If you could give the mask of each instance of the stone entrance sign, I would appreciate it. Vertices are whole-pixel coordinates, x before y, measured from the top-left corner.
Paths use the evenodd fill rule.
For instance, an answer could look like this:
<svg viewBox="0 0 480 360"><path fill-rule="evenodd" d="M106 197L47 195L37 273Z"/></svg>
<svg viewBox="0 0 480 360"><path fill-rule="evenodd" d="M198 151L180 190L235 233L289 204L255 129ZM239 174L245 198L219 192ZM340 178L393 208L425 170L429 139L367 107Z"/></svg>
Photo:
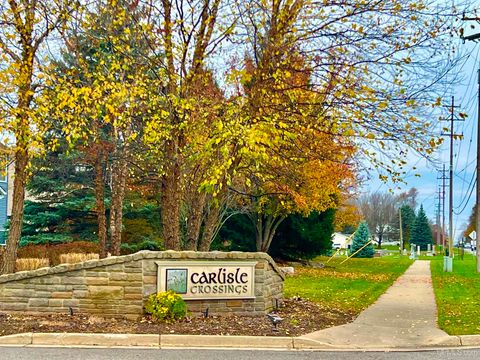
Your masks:
<svg viewBox="0 0 480 360"><path fill-rule="evenodd" d="M181 295L185 299L251 299L255 298L254 286L255 282L255 267L258 262L253 262L185 261L178 261L172 262L158 261L157 290L162 291L171 290Z"/></svg>
<svg viewBox="0 0 480 360"><path fill-rule="evenodd" d="M169 251L157 252L143 251L135 254L88 261L82 263L58 265L54 267L22 272L0 276L0 312L34 312L87 313L105 316L137 318L142 316L144 303L150 294L169 289L181 294L184 298L190 311L199 313L208 308L211 314L232 313L251 315L263 315L273 309L283 298L283 285L284 275L269 255L264 253Z"/></svg>

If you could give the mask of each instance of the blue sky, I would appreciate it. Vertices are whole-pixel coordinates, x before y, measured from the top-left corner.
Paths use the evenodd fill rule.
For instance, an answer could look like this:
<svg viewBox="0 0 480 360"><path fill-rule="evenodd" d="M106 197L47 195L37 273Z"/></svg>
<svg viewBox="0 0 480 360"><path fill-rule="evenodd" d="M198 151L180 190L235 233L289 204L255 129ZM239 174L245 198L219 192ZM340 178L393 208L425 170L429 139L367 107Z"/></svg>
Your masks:
<svg viewBox="0 0 480 360"><path fill-rule="evenodd" d="M461 79L460 83L445 90L444 103L449 106L451 99L451 95L455 96L456 105L460 105L459 111L466 113L469 117L463 122L456 122L454 127L455 133L464 135L463 140L455 140L454 145L454 202L454 214L453 219L454 237L456 241L464 230L474 204L476 195L475 186L477 114L477 93L478 89L477 80L477 70L480 65L480 43L468 42L462 43L459 39L458 48L467 55L465 61L455 71L459 74ZM434 164L414 155L409 155L408 164L410 169L405 178L406 184L396 184L388 183L384 184L377 180L370 181L363 191L387 191L392 188L401 187L394 192L406 191L414 186L419 192L417 202L423 205L428 217L435 222L435 210L437 203L437 193L441 180L436 179L441 175L438 171L445 164L448 176L450 142L447 136L444 142L434 156L438 161ZM445 213L446 217L445 221L448 227L448 189L447 187L445 204L446 208ZM438 127L438 134L442 132L441 128L450 124L443 121ZM422 177L416 177L415 173L419 173ZM448 115L448 109L445 108L445 114ZM411 170L414 166L418 170Z"/></svg>

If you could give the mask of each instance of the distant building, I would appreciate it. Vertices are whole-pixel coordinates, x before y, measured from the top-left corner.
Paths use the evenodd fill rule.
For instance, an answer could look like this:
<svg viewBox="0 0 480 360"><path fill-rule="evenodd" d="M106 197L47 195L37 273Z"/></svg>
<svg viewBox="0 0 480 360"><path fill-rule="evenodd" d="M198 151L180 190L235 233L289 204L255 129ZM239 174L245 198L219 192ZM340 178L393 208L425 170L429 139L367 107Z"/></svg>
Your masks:
<svg viewBox="0 0 480 360"><path fill-rule="evenodd" d="M351 245L353 237L352 235L348 234L344 234L336 232L333 234L332 243L333 241L332 247L335 249L347 249L349 245Z"/></svg>

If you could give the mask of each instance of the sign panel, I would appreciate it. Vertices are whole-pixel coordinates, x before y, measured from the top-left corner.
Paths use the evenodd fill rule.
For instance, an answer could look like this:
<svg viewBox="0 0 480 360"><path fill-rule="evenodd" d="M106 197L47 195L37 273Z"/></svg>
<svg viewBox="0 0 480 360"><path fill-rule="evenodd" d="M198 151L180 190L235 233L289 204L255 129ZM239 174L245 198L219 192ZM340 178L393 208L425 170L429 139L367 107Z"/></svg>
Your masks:
<svg viewBox="0 0 480 360"><path fill-rule="evenodd" d="M229 261L174 261L170 262L158 261L157 284L157 292L171 290L181 295L185 299L250 299L255 298L254 285L255 266L257 262Z"/></svg>

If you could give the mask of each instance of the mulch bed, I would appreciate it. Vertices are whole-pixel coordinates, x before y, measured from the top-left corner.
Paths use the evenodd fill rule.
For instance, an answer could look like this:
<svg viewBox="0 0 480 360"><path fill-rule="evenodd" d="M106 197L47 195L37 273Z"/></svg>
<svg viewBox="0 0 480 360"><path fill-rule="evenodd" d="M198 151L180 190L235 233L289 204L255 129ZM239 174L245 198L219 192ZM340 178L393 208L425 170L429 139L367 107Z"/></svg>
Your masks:
<svg viewBox="0 0 480 360"><path fill-rule="evenodd" d="M283 319L275 330L267 316L253 317L233 315L227 316L192 316L173 324L157 323L146 317L138 321L133 321L121 319L103 318L98 316L79 314L70 315L64 314L33 315L0 313L0 336L17 333L30 332L107 333L139 333L214 335L281 336L298 336L333 326L341 325L353 321L357 314L345 312L337 309L327 308L315 303L299 298L285 300L284 304L276 313Z"/></svg>

